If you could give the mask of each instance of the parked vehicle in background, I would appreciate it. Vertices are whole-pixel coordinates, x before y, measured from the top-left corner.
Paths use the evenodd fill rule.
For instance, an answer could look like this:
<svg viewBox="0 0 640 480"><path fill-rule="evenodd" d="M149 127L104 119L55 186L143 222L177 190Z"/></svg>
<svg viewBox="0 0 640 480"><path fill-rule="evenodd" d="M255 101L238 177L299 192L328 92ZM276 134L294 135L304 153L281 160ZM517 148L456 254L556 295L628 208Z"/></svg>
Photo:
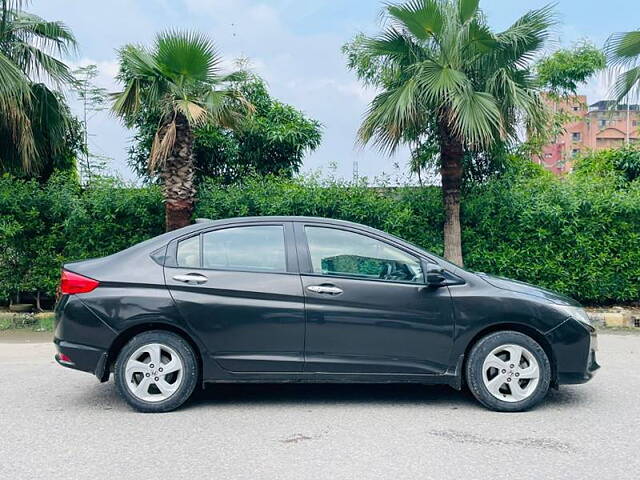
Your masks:
<svg viewBox="0 0 640 480"><path fill-rule="evenodd" d="M120 393L132 407L145 412L165 412L181 406L198 386L208 382L408 382L449 385L460 390L465 383L484 406L499 411L521 411L532 407L544 398L550 387L588 381L596 369L596 333L583 309L571 299L531 285L464 270L401 239L365 226L343 221L306 217L250 217L200 222L156 237L111 256L64 265L56 313L55 342L58 352L55 359L62 365L95 374L103 382L113 373Z"/></svg>

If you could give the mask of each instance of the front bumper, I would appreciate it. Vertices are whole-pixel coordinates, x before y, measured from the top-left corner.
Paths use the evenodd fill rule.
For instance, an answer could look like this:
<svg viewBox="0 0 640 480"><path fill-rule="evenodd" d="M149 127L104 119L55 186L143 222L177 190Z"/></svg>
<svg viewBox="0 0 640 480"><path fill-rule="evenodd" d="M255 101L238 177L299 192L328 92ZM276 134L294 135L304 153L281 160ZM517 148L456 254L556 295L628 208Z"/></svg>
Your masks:
<svg viewBox="0 0 640 480"><path fill-rule="evenodd" d="M108 356L108 352L98 348L79 344L71 343L54 337L54 343L58 352L55 356L55 360L62 366L94 374L100 381L104 381L108 380L107 362Z"/></svg>
<svg viewBox="0 0 640 480"><path fill-rule="evenodd" d="M556 368L556 384L580 384L591 380L600 366L597 361L597 334L594 328L583 324L570 318L545 335L552 347Z"/></svg>

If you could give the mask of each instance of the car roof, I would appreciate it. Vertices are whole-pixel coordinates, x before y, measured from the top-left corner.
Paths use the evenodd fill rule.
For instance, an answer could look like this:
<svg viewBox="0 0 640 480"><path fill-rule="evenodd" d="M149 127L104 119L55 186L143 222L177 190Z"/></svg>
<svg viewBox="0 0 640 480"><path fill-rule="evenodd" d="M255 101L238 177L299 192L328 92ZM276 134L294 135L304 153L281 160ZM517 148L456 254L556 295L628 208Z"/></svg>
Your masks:
<svg viewBox="0 0 640 480"><path fill-rule="evenodd" d="M235 217L215 220L203 218L196 219L196 225L221 225L229 223L256 222L284 222L325 223L335 225L351 226L376 231L380 231L362 224L343 220L322 217L304 216L248 216L246 217Z"/></svg>

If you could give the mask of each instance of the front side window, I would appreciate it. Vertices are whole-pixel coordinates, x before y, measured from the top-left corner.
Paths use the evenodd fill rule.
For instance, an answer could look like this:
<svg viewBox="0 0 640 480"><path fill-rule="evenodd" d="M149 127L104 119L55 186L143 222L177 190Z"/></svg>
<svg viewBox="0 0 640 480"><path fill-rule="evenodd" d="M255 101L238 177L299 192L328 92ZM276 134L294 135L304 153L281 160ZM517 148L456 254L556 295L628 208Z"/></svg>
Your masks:
<svg viewBox="0 0 640 480"><path fill-rule="evenodd" d="M419 259L400 250L388 244L367 236L343 230L324 227L315 227L307 226L305 230L311 257L313 272L319 274L330 276L348 276L399 282L424 283L422 270Z"/></svg>
<svg viewBox="0 0 640 480"><path fill-rule="evenodd" d="M202 240L203 267L210 269L231 269L286 272L286 259L284 233L284 228L280 225L259 225L228 228L210 232L204 234Z"/></svg>

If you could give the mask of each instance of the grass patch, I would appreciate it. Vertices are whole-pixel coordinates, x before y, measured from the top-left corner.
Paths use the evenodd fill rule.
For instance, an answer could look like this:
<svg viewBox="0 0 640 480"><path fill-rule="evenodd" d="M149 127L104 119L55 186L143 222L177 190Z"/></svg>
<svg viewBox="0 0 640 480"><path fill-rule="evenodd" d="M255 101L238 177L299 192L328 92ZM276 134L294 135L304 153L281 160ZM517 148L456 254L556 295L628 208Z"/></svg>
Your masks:
<svg viewBox="0 0 640 480"><path fill-rule="evenodd" d="M0 312L0 330L19 329L28 329L36 331L53 331L54 321L55 316L53 312L47 312L35 314L31 313L22 313Z"/></svg>

